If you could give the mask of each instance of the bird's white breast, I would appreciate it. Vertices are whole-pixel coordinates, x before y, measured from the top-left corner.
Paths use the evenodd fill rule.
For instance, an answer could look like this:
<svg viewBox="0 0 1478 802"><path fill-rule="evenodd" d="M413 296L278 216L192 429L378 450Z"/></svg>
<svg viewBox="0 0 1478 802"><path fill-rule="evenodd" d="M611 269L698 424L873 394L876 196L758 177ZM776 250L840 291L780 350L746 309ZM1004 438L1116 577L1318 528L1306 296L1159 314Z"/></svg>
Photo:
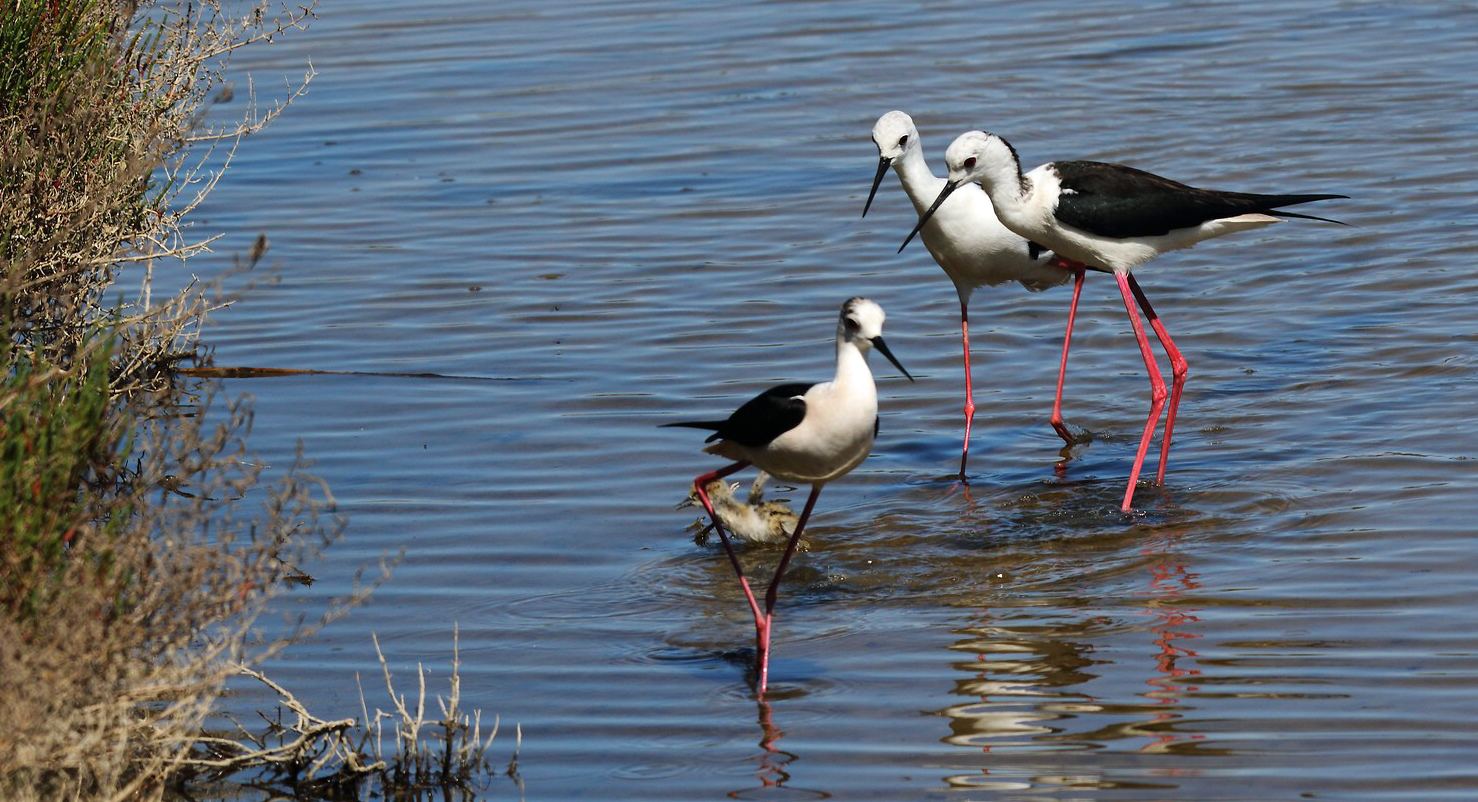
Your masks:
<svg viewBox="0 0 1478 802"><path fill-rule="evenodd" d="M978 184L970 183L959 187L948 197L921 231L925 246L934 258L957 285L963 283L971 286L991 286L1010 281L1018 281L1029 289L1040 290L1065 282L1071 276L1067 271L1047 265L1045 258L1031 259L1025 241L1001 223L989 198Z"/></svg>
<svg viewBox="0 0 1478 802"><path fill-rule="evenodd" d="M812 483L829 481L848 473L863 461L871 451L877 417L876 392L860 392L836 382L826 382L814 386L805 396L808 412L800 424L772 441L762 457L754 461L761 469L788 481Z"/></svg>

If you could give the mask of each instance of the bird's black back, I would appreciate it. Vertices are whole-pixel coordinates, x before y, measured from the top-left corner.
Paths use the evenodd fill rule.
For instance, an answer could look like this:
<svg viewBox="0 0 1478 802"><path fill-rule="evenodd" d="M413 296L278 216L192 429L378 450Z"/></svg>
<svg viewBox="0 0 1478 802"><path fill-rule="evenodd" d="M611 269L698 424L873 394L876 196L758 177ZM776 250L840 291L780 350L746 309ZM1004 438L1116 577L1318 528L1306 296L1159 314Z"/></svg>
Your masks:
<svg viewBox="0 0 1478 802"><path fill-rule="evenodd" d="M730 440L748 447L761 448L802 422L807 408L802 397L815 383L793 383L773 387L741 405L726 421L702 421L669 423L662 426L698 428L715 431L705 441Z"/></svg>
<svg viewBox="0 0 1478 802"><path fill-rule="evenodd" d="M1332 194L1260 194L1201 189L1124 165L1087 161L1054 162L1063 189L1054 215L1062 222L1097 235L1119 239L1163 235L1175 229L1194 227L1211 220L1251 213L1274 214L1280 207L1347 196ZM1288 216L1337 222L1307 215L1283 212Z"/></svg>

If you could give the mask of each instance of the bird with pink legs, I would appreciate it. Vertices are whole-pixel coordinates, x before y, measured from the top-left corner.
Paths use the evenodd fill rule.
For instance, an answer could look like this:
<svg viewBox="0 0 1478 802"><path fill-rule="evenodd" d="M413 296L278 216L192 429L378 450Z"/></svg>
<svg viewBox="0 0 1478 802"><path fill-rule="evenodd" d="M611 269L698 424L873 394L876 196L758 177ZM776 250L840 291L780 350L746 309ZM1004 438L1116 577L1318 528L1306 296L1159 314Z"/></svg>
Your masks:
<svg viewBox="0 0 1478 802"><path fill-rule="evenodd" d="M757 691L762 697L767 687L772 623L780 584L823 487L853 470L870 455L879 425L876 387L865 357L875 347L912 382L912 378L892 354L881 336L885 313L877 303L857 296L843 303L836 328L836 369L830 382L780 384L747 401L725 420L679 422L662 425L711 430L705 451L734 461L725 467L698 476L693 482L694 490L712 520L753 615L756 634ZM778 479L811 485L810 493L769 583L762 607L749 583L730 538L709 497L707 486L751 465Z"/></svg>
<svg viewBox="0 0 1478 802"><path fill-rule="evenodd" d="M1050 423L1069 448L1077 442L1062 418L1062 395L1072 329L1085 275L1083 266L1068 261L1011 231L997 219L990 199L978 185L968 184L958 187L920 229L924 246L955 286L959 302L965 378L965 429L958 478L965 480L972 424L975 410L970 354L968 306L975 288L1016 282L1032 292L1064 284L1071 277L1074 283ZM934 176L923 153L919 132L909 114L894 110L879 117L870 134L880 156L876 173L863 213L865 217L888 170L893 169L917 214L922 214L944 189L947 180Z"/></svg>
<svg viewBox="0 0 1478 802"><path fill-rule="evenodd" d="M1162 410L1167 416L1155 482L1163 484L1176 414L1189 367L1134 277L1132 270L1166 251L1190 247L1207 239L1282 221L1277 215L1336 223L1340 221L1284 211L1281 207L1348 196L1321 193L1259 194L1196 188L1124 165L1089 161L1052 161L1023 174L1016 151L1005 139L982 130L961 134L945 151L949 178L902 245L919 233L954 192L977 183L989 197L1000 222L1018 235L1050 249L1063 258L1115 276L1151 383L1151 407L1120 508L1129 512L1141 469ZM1146 336L1136 306L1142 309L1172 363L1172 383L1168 392Z"/></svg>

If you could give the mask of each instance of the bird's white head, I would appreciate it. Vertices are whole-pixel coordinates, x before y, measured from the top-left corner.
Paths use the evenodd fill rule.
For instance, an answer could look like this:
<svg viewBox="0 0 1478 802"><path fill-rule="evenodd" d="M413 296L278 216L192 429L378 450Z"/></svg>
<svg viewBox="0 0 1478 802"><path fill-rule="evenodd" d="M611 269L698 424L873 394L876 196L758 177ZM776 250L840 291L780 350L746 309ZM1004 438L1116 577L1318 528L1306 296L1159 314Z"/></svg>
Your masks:
<svg viewBox="0 0 1478 802"><path fill-rule="evenodd" d="M1002 205L1021 193L1026 187L1014 148L1002 138L994 134L978 130L964 133L957 137L946 150L946 160L948 175L945 185L930 207L921 214L918 222L899 248L899 253L919 233L944 201L959 188L977 182L991 198L998 216L1002 214Z"/></svg>
<svg viewBox="0 0 1478 802"><path fill-rule="evenodd" d="M989 192L996 186L1004 187L1011 186L1012 182L1019 184L1021 176L1019 159L1013 147L1004 139L992 133L981 131L971 131L960 135L948 147L945 158L949 173L948 180L951 185L959 185L969 182L979 183Z"/></svg>
<svg viewBox="0 0 1478 802"><path fill-rule="evenodd" d="M910 116L903 112L895 110L882 115L875 124L872 131L872 138L878 150L880 158L869 195L864 206L863 215L865 217L881 183L890 167L899 163L909 151L916 151L920 148L918 132Z"/></svg>
<svg viewBox="0 0 1478 802"><path fill-rule="evenodd" d="M872 138L878 150L880 158L891 162L901 158L910 148L918 148L919 135L911 116L901 111L894 110L882 115L873 126Z"/></svg>
<svg viewBox="0 0 1478 802"><path fill-rule="evenodd" d="M855 297L848 300L843 304L839 318L838 331L838 342L852 345L865 355L874 347L907 377L912 381L912 377L892 354L882 337L882 332L885 314L880 305L869 299L861 297Z"/></svg>
<svg viewBox="0 0 1478 802"><path fill-rule="evenodd" d="M869 346L873 338L881 336L885 319L885 313L879 304L867 298L861 297L854 297L847 300L842 306L839 318L838 335L843 338L856 343L865 350Z"/></svg>

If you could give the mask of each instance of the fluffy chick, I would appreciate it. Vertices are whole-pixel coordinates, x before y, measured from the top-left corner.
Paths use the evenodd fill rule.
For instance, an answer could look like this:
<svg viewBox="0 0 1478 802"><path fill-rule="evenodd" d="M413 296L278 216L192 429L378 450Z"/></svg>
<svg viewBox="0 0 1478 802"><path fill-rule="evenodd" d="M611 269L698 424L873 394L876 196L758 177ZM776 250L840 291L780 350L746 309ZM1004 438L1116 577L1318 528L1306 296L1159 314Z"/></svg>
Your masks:
<svg viewBox="0 0 1478 802"><path fill-rule="evenodd" d="M715 512L726 531L742 541L761 543L785 543L794 532L798 519L796 513L782 501L763 501L763 485L768 477L762 472L754 482L746 499L741 501L736 495L741 483L727 483L720 479L709 483L706 490ZM706 545L708 533L714 526L700 517L690 528L696 529L695 544ZM690 487L688 497L678 505L679 509L694 506L701 506L695 489Z"/></svg>

